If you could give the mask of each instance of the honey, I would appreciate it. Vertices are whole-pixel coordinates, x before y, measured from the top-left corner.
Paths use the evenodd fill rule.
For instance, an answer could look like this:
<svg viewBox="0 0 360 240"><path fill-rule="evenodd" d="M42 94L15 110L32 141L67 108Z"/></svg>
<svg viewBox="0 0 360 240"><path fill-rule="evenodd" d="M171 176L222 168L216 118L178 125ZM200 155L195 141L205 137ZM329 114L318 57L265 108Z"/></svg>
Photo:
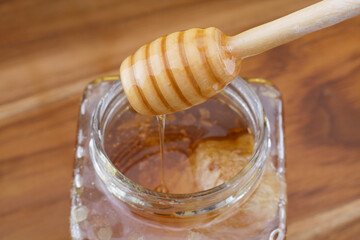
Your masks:
<svg viewBox="0 0 360 240"><path fill-rule="evenodd" d="M111 161L124 175L136 183L150 189L168 193L190 193L207 190L228 181L244 167L252 155L254 141L252 135L237 113L224 103L213 98L208 101L185 111L177 112L158 119L152 116L143 116L136 113L132 110L125 111L109 123L105 135L105 149ZM165 126L165 132L162 134Z"/></svg>

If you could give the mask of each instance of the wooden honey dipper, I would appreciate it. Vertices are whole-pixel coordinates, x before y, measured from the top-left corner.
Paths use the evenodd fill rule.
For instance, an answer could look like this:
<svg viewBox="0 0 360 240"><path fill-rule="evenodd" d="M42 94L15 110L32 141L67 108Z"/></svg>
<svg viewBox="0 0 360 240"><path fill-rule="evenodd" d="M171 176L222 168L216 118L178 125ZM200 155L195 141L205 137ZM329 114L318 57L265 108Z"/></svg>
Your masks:
<svg viewBox="0 0 360 240"><path fill-rule="evenodd" d="M251 29L231 37L226 35L216 28L199 29L195 28L186 31L176 32L160 38L138 49L135 53L124 60L120 68L120 76L125 93L132 107L138 112L144 115L155 115L166 114L189 108L205 101L219 92L239 74L241 60L247 57L255 55L291 41L304 35L335 24L360 14L360 0L324 0L294 13Z"/></svg>

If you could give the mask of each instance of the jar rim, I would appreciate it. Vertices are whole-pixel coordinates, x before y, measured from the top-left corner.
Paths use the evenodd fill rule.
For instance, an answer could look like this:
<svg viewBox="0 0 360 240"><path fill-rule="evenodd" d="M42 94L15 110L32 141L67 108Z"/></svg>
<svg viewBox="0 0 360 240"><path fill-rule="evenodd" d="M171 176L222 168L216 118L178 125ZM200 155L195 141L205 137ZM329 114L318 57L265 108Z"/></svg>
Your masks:
<svg viewBox="0 0 360 240"><path fill-rule="evenodd" d="M176 193L163 193L152 190L138 184L128 178L117 169L107 155L104 147L101 128L106 107L116 96L115 92L123 95L121 101L127 101L125 94L123 94L122 86L120 80L115 81L110 90L102 97L95 110L92 116L90 147L90 154L96 171L110 192L114 195L122 200L130 201L132 205L144 207L153 207L154 204L159 204L158 210L163 209L165 205L176 207L182 206L188 208L184 205L194 202L197 202L210 199L215 200L211 205L217 204L216 209L224 205L238 200L232 197L233 192L230 188L247 183L241 180L251 178L251 173L258 172L263 169L270 149L270 129L260 100L245 80L238 78L226 87L225 91L232 92L229 94L237 94L242 93L252 105L251 106L256 113L255 117L259 128L257 133L254 136L255 143L253 153L244 167L228 181L209 189L191 193L180 194ZM195 210L192 215L202 213L204 208ZM261 178L262 172L257 175L256 183ZM224 192L225 196L219 197ZM141 199L146 197L147 201Z"/></svg>

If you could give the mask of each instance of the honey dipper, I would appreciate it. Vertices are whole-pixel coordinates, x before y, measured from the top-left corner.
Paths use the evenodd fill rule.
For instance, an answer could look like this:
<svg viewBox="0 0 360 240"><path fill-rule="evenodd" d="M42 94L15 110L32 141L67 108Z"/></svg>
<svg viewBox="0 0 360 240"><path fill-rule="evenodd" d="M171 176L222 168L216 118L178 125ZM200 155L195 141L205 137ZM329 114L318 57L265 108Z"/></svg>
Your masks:
<svg viewBox="0 0 360 240"><path fill-rule="evenodd" d="M291 41L304 35L335 24L360 14L360 0L324 0L286 16L251 29L231 37L226 35L216 28L199 29L195 28L186 31L176 32L160 38L138 49L135 53L124 60L120 68L120 76L125 93L132 107L138 112L144 115L155 115L166 114L186 109L203 102L219 92L239 74L241 60L247 57L255 55Z"/></svg>

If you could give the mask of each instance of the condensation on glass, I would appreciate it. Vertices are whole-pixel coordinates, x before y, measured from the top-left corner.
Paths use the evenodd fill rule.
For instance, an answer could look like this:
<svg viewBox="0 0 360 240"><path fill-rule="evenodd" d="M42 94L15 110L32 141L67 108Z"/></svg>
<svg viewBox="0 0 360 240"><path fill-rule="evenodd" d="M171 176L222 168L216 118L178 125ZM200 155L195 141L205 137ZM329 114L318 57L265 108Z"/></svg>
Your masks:
<svg viewBox="0 0 360 240"><path fill-rule="evenodd" d="M222 92L210 100L213 106L217 105L218 115L222 104L235 112L239 119L238 123L246 127L253 136L254 150L238 173L222 182L209 184L211 177L196 179L205 188L193 188L198 192L183 193L180 186L174 193L160 193L135 183L119 171L123 164L130 164L131 157L117 165L109 157L113 148L107 146L108 129L115 117L119 118L124 113L131 110L117 77L104 77L96 80L88 85L84 93L80 111L73 181L70 224L72 239L92 239L108 240L113 239L259 239L281 240L285 238L286 222L286 192L282 119L282 104L280 92L270 83L261 79L237 79L226 87ZM218 119L212 122L205 118L209 116L205 106L199 105L195 109L186 111L200 112L194 120L203 121L203 132L212 133L209 129L217 124L223 128L228 128L237 123L233 114L231 118L232 122L222 122ZM126 143L120 144L116 147L125 149ZM149 136L138 136L148 140ZM135 119L142 121L141 115ZM179 114L186 117L187 112ZM187 124L181 121L180 125L184 126ZM194 131L190 129L185 135ZM180 183L187 180L178 179ZM226 134L218 130L218 134ZM196 169L191 170L196 175ZM127 150L131 152L131 145Z"/></svg>

